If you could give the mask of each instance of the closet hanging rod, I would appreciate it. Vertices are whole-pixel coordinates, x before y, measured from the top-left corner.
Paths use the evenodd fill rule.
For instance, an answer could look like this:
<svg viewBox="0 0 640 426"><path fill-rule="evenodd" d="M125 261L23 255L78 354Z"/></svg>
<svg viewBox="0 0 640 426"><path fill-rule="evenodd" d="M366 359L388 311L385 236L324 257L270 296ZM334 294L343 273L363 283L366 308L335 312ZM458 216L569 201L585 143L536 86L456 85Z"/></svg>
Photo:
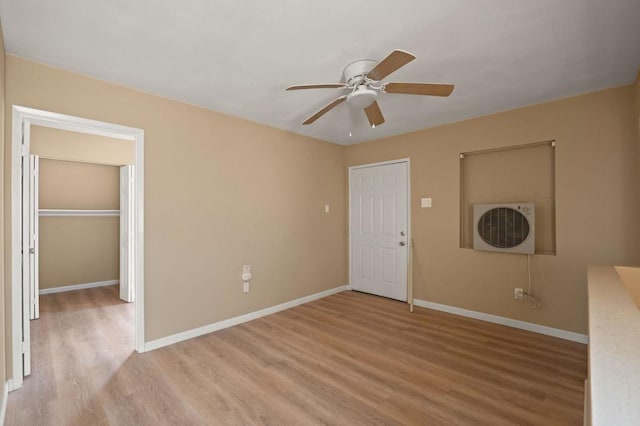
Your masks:
<svg viewBox="0 0 640 426"><path fill-rule="evenodd" d="M120 210L99 210L95 209L91 210L71 209L38 209L38 216L42 217L45 216L120 216Z"/></svg>

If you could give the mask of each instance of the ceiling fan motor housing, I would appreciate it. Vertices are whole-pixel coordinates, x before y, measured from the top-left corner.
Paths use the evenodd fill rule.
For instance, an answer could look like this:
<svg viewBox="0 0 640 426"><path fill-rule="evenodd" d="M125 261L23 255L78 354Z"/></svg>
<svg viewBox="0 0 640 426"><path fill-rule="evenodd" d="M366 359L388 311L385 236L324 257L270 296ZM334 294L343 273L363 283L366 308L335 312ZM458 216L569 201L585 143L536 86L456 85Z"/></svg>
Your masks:
<svg viewBox="0 0 640 426"><path fill-rule="evenodd" d="M351 104L359 108L368 108L377 98L377 92L364 84L366 74L374 68L379 63L374 60L359 60L346 66L343 72L344 81L350 85L356 86L356 89L347 96L347 101Z"/></svg>
<svg viewBox="0 0 640 426"><path fill-rule="evenodd" d="M344 81L349 85L353 84L357 84L364 81L364 76L374 68L378 63L377 61L373 60L360 60L352 63L346 66L343 72Z"/></svg>

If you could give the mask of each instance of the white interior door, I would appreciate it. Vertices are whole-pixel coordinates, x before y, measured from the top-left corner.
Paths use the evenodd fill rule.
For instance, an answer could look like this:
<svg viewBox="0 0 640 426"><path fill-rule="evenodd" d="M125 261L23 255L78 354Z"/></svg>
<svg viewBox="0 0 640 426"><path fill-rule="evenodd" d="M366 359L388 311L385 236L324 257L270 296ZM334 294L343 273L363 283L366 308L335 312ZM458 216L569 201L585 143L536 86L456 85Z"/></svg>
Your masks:
<svg viewBox="0 0 640 426"><path fill-rule="evenodd" d="M351 285L352 289L403 301L407 301L407 265L409 241L408 232L408 166L407 161L389 164L366 166L350 169L350 265Z"/></svg>
<svg viewBox="0 0 640 426"><path fill-rule="evenodd" d="M30 134L30 122L25 119L23 131L23 149L21 157L21 201L22 205L21 226L22 230L21 241L22 266L21 271L22 309L22 335L23 375L27 376L31 374L30 339L31 304L32 298L31 294L32 258L32 243L33 239L32 230L32 218L33 212L31 188L30 181L31 183L32 170L30 164L29 148Z"/></svg>
<svg viewBox="0 0 640 426"><path fill-rule="evenodd" d="M39 319L39 218L38 214L39 206L39 155L29 155L29 165L30 169L29 184L29 195L30 201L29 205L30 239L30 272L29 276L30 288L30 320Z"/></svg>
<svg viewBox="0 0 640 426"><path fill-rule="evenodd" d="M134 166L129 165L120 167L120 299L129 302L134 302L134 292L135 288L134 283L134 231L133 227L134 221Z"/></svg>

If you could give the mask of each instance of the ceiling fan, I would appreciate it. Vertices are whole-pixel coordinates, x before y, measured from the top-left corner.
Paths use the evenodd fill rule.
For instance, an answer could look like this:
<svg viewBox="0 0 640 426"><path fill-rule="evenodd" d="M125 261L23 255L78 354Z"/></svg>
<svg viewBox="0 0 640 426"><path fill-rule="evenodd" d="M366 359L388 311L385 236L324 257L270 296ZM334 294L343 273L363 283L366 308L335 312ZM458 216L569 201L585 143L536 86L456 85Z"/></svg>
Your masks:
<svg viewBox="0 0 640 426"><path fill-rule="evenodd" d="M438 96L446 97L452 93L454 86L449 84L408 83L404 82L389 82L381 83L380 81L416 58L413 54L402 50L395 50L380 62L373 60L360 60L347 65L343 71L344 83L307 84L290 86L285 90L320 89L327 88L349 90L349 93L341 96L325 106L302 123L306 125L311 124L332 109L346 101L364 110L370 124L374 128L384 123L385 119L376 100L380 93L387 93Z"/></svg>

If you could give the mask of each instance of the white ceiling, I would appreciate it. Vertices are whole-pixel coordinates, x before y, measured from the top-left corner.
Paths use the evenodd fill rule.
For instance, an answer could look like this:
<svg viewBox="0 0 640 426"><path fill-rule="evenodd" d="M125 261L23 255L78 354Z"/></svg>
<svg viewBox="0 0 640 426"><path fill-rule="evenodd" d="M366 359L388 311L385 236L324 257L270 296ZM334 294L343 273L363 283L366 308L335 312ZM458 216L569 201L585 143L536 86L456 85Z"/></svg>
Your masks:
<svg viewBox="0 0 640 426"><path fill-rule="evenodd" d="M104 80L328 141L349 144L390 136L482 115L633 82L640 63L640 0L439 0L264 1L232 0L193 0L186 2L167 0L0 0L0 13L8 53ZM387 123L371 130L363 112L343 103L310 126L301 125L302 121L343 92L328 89L285 92L287 85L340 81L344 65L359 59L381 59L396 47L414 53L418 58L385 80L456 84L450 98L384 94L378 99Z"/></svg>

